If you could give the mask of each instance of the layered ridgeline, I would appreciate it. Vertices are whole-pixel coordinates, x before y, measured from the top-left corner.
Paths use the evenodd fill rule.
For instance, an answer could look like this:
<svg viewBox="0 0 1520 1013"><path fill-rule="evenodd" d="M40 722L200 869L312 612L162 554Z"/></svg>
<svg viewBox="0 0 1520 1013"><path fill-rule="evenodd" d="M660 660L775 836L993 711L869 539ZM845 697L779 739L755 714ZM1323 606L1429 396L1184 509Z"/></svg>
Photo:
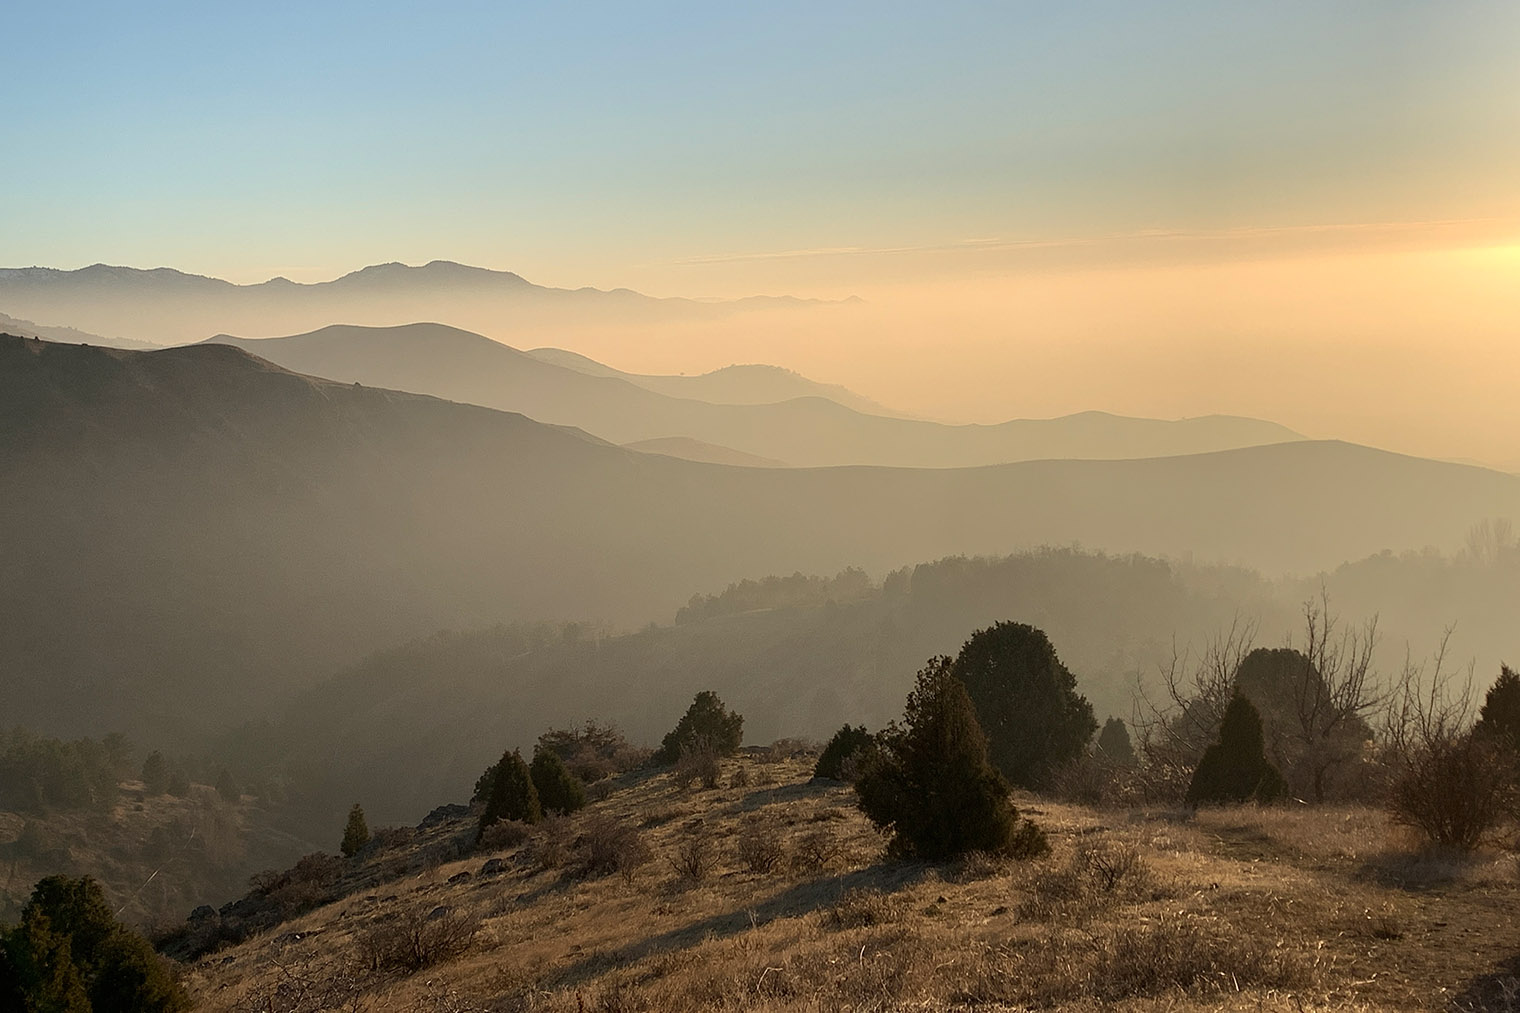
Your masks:
<svg viewBox="0 0 1520 1013"><path fill-rule="evenodd" d="M953 425L868 414L816 393L772 403L712 403L728 396L741 401L753 398L759 385L742 383L743 376L645 377L591 369L586 359L567 360L564 354L525 353L482 336L435 323L382 328L332 326L307 334L274 339L213 338L214 342L235 345L295 371L342 381L432 394L457 401L520 412L542 422L577 426L617 445L680 437L793 466L873 465L924 468L966 467L1043 459L1122 459L1196 453L1297 440L1299 434L1273 423L1222 415L1173 421L1127 418L1094 411L1056 419L1016 420L996 425ZM776 384L772 375L771 391L827 391L822 385ZM668 445L659 452L697 456Z"/></svg>
<svg viewBox="0 0 1520 1013"><path fill-rule="evenodd" d="M657 393L720 404L769 404L801 397L822 397L863 413L873 415L908 417L839 385L819 383L786 368L762 364L737 364L696 375L652 375L622 371L575 352L557 348L535 348L526 353L536 358L594 376L616 377Z"/></svg>
<svg viewBox="0 0 1520 1013"><path fill-rule="evenodd" d="M1340 443L1298 442L1206 455L1135 461L1050 461L961 470L739 468L637 453L515 414L299 375L219 344L138 352L0 338L0 487L0 656L6 717L51 733L120 730L151 741L163 726L240 719L380 647L443 629L480 627L503 621L584 617L627 626L668 619L696 587L719 587L747 575L863 567L878 574L909 561L1078 541L1090 546L1241 561L1276 572L1309 571L1382 550L1456 541L1476 518L1520 513L1520 479L1481 469L1419 460Z"/></svg>
<svg viewBox="0 0 1520 1013"><path fill-rule="evenodd" d="M721 302L646 296L630 290L564 289L535 285L516 274L436 260L420 267L394 263L369 266L328 282L305 284L279 278L248 286L165 268L148 270L100 264L70 271L42 267L0 268L0 310L35 320L66 323L89 331L164 344L192 342L221 331L274 335L306 330L337 320L368 324L388 324L421 319L447 319L466 326L527 333L548 329L714 321L745 312L806 310L817 302L786 297L759 297Z"/></svg>

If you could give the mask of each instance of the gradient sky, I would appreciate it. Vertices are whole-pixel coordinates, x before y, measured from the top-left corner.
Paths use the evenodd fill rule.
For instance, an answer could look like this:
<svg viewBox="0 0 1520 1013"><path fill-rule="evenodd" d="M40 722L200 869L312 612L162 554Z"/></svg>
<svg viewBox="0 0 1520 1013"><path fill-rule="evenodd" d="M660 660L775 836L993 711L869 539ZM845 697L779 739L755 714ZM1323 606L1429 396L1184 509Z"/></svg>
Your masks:
<svg viewBox="0 0 1520 1013"><path fill-rule="evenodd" d="M658 295L860 294L879 307L903 301L895 333L875 339L905 352L900 369L853 368L870 336L846 329L827 352L794 355L788 366L836 364L827 377L941 416L992 417L1009 413L994 391L975 391L963 406L911 393L927 348L954 348L951 365L1017 347L1051 362L1101 332L1137 356L1228 337L1260 344L1258 363L1299 341L1353 356L1422 341L1468 367L1494 359L1520 376L1520 309L1520 6L1511 2L1006 3L526 4L479 3L15 4L7 8L5 156L0 162L0 266L165 265L239 281L327 279L372 262L448 259L516 271L543 285L629 286ZM1045 399L1055 408L1122 407L1082 393L1074 371ZM1335 418L1256 397L1285 421L1337 436ZM619 365L644 368L678 356L677 346L625 350ZM1413 450L1413 412L1380 442ZM1152 408L1248 410L1183 396ZM1368 398L1410 399L1406 381L1389 379ZM1456 457L1473 420L1437 449ZM753 355L781 360L801 339Z"/></svg>

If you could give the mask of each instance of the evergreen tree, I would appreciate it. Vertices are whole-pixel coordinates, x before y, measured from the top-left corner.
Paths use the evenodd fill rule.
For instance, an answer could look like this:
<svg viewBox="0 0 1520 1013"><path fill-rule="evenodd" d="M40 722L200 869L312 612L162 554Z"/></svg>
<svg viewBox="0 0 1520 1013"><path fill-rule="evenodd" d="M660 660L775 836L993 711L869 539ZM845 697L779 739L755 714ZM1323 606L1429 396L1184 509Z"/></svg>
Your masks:
<svg viewBox="0 0 1520 1013"><path fill-rule="evenodd" d="M954 663L955 674L964 683L986 737L990 761L1011 783L1031 789L1042 785L1052 770L1082 755L1098 728L1091 705L1075 688L1075 678L1060 661L1046 634L1033 626L1002 621L989 628L976 631L964 645Z"/></svg>
<svg viewBox="0 0 1520 1013"><path fill-rule="evenodd" d="M528 823L538 823L542 817L541 804L528 767L517 749L503 755L497 766L497 773L493 779L479 823L479 833L500 820L517 820Z"/></svg>
<svg viewBox="0 0 1520 1013"><path fill-rule="evenodd" d="M179 1013L189 1007L184 994L147 942L115 919L98 885L88 877L77 880L55 875L39 882L22 914L21 924L7 935L4 941L15 987L24 995L22 1010L55 1013L87 1013L109 1010L113 1013ZM0 979L0 996L5 993L5 982Z"/></svg>
<svg viewBox="0 0 1520 1013"><path fill-rule="evenodd" d="M537 748L530 766L530 776L544 812L567 814L583 808L586 803L586 795L583 783L568 770L560 756L551 749Z"/></svg>
<svg viewBox="0 0 1520 1013"><path fill-rule="evenodd" d="M851 727L847 724L836 732L826 745L815 766L814 776L836 780L846 780L845 761L854 756L860 762L875 746L875 739L864 726Z"/></svg>
<svg viewBox="0 0 1520 1013"><path fill-rule="evenodd" d="M354 857L370 841L370 834L362 807L357 802L351 807L340 846L341 853L346 857Z"/></svg>
<svg viewBox="0 0 1520 1013"><path fill-rule="evenodd" d="M1196 768L1186 796L1189 805L1213 803L1276 802L1288 797L1287 786L1279 771L1266 759L1261 719L1256 709L1245 696L1238 694L1232 698L1223 718L1218 742L1208 747Z"/></svg>
<svg viewBox="0 0 1520 1013"><path fill-rule="evenodd" d="M225 801L232 804L237 804L241 798L241 792L227 768L222 768L217 776L215 788L219 796Z"/></svg>
<svg viewBox="0 0 1520 1013"><path fill-rule="evenodd" d="M1124 766L1135 766L1137 759L1125 722L1118 717L1110 717L1105 723L1097 739L1097 752L1102 759Z"/></svg>
<svg viewBox="0 0 1520 1013"><path fill-rule="evenodd" d="M667 733L653 758L656 763L673 764L686 752L695 751L705 738L721 756L734 755L742 741L743 716L728 710L716 694L711 691L698 692L692 703L671 732Z"/></svg>
<svg viewBox="0 0 1520 1013"><path fill-rule="evenodd" d="M163 794L168 790L170 778L169 768L162 754L158 751L153 751L147 757L141 770L141 777L146 793L154 796Z"/></svg>
<svg viewBox="0 0 1520 1013"><path fill-rule="evenodd" d="M921 670L906 703L903 725L892 724L878 737L878 747L855 786L861 808L872 821L892 835L890 850L898 857L941 860L974 850L1028 857L1048 849L1042 832L1027 820L1021 822L1008 797L1009 785L988 760L987 743L968 695L948 657L940 657Z"/></svg>
<svg viewBox="0 0 1520 1013"><path fill-rule="evenodd" d="M1475 733L1509 751L1513 757L1520 757L1520 676L1506 665L1501 667L1501 674L1487 693L1475 729Z"/></svg>

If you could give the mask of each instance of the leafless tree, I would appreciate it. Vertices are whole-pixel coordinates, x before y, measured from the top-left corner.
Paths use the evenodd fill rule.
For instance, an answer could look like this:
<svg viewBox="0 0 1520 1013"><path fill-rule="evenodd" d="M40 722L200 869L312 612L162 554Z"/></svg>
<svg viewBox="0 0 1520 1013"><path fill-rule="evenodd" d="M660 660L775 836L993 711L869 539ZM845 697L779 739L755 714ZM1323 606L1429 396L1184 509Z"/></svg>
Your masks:
<svg viewBox="0 0 1520 1013"><path fill-rule="evenodd" d="M1389 699L1389 691L1379 685L1371 666L1378 636L1376 615L1359 628L1341 627L1337 616L1330 610L1328 594L1322 586L1318 600L1311 599L1303 605L1304 641L1295 648L1298 656L1287 675L1287 714L1274 714L1275 734L1286 746L1279 761L1295 785L1307 785L1316 802L1322 802L1340 769L1361 760L1373 734L1372 721Z"/></svg>

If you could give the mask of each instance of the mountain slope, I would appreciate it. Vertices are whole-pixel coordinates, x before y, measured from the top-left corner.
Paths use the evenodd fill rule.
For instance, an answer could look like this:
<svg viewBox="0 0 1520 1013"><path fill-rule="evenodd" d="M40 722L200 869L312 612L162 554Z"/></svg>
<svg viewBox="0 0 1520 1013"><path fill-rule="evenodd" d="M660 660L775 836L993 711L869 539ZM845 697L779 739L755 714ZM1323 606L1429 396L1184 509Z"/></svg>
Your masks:
<svg viewBox="0 0 1520 1013"><path fill-rule="evenodd" d="M22 320L0 313L0 332L25 337L35 337L50 341L144 350L160 347L154 343L123 338L108 338L67 327L40 325L28 320Z"/></svg>
<svg viewBox="0 0 1520 1013"><path fill-rule="evenodd" d="M343 381L432 394L463 402L520 412L540 421L577 426L619 445L680 436L797 466L812 467L857 464L909 467L965 467L1027 460L1133 458L1195 453L1300 439L1299 435L1274 423L1222 416L1176 421L1126 418L1093 411L1058 419L1016 420L997 425L946 426L940 423L865 415L821 396L800 397L776 404L716 404L658 394L621 375L598 376L545 361L476 334L436 323L383 328L330 326L311 333L275 339L216 338L297 371Z"/></svg>
<svg viewBox="0 0 1520 1013"><path fill-rule="evenodd" d="M40 267L0 268L0 306L33 319L66 320L80 328L160 343L184 343L224 330L267 335L305 330L338 320L369 324L392 324L406 320L447 318L470 326L518 329L585 325L714 320L741 311L806 308L813 301L781 297L762 297L715 303L649 297L629 290L561 289L534 285L515 273L477 268L444 260L414 267L398 263L372 265L327 282L305 284L279 278L248 286L165 268L148 270L99 264L71 271Z"/></svg>
<svg viewBox="0 0 1520 1013"><path fill-rule="evenodd" d="M7 671L0 711L43 732L118 729L146 740L159 727L242 719L376 648L445 628L483 627L504 620L585 617L632 625L670 616L692 591L763 573L832 572L854 564L879 572L908 560L1080 541L1088 546L1238 560L1276 572L1319 568L1378 551L1452 539L1477 517L1520 514L1520 479L1475 468L1418 460L1339 443L1294 443L1190 457L1112 462L1051 461L962 470L731 468L629 451L512 413L300 376L225 345L132 352L0 337L0 487L0 670Z"/></svg>
<svg viewBox="0 0 1520 1013"><path fill-rule="evenodd" d="M694 376L637 374L620 371L575 352L554 348L537 348L526 353L536 358L594 376L617 377L657 393L720 404L769 404L801 397L822 397L867 415L907 417L839 385L818 383L793 371L778 366L759 364L736 364Z"/></svg>

